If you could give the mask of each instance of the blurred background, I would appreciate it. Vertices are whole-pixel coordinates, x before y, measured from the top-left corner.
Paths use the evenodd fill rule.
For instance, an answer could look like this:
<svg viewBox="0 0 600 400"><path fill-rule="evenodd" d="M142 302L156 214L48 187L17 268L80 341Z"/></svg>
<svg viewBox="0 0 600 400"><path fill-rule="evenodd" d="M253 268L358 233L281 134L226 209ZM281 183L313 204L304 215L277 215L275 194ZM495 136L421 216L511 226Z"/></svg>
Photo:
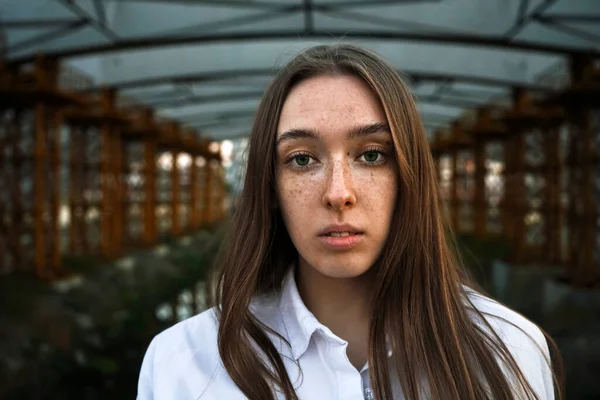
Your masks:
<svg viewBox="0 0 600 400"><path fill-rule="evenodd" d="M352 42L376 51L403 73L413 89L437 165L446 208L457 233L460 251L471 273L487 292L539 324L555 338L565 359L568 399L600 399L600 0L0 0L0 399L134 399L140 363L151 338L160 331L206 308L205 282L244 176L244 154L258 101L272 75L301 49L320 43Z"/></svg>

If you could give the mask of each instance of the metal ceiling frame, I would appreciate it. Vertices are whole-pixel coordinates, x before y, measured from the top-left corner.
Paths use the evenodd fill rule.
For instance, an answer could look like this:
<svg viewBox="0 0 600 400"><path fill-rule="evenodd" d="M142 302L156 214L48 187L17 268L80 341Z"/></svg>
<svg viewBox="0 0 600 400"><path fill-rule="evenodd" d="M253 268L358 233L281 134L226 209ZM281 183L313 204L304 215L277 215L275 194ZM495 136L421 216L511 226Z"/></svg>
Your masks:
<svg viewBox="0 0 600 400"><path fill-rule="evenodd" d="M43 33L16 43L8 47L4 51L5 53L12 52L38 44L56 39L64 36L69 35L78 30L87 27L89 24L89 20L79 19L61 25L57 24L60 27L47 33ZM27 21L28 23L32 23L34 21Z"/></svg>
<svg viewBox="0 0 600 400"><path fill-rule="evenodd" d="M198 73L165 75L149 78L145 78L95 86L87 90L91 92L102 90L102 88L108 86L114 89L121 90L155 86L162 84L191 84L222 81L224 80L248 77L268 77L274 75L277 71L273 68L266 68L262 69L252 69L228 71L219 71ZM468 75L441 73L411 70L401 70L400 73L411 81L416 83L425 82L459 82L473 84L482 86L501 87L521 87L529 91L538 92L550 92L552 88L544 85L487 77L479 77Z"/></svg>
<svg viewBox="0 0 600 400"><path fill-rule="evenodd" d="M555 30L560 31L574 37L585 40L591 43L595 44L600 43L600 35L593 34L565 24L563 19L550 18L541 15L532 17L542 24Z"/></svg>
<svg viewBox="0 0 600 400"><path fill-rule="evenodd" d="M600 57L600 51L592 46L587 49L513 40L514 36L531 21L536 21L575 37L595 43L600 39L595 35L561 24L561 15L544 16L545 11L558 0L545 0L529 13L527 11L529 0L521 0L516 22L503 36L484 36L453 33L444 28L437 34L409 32L386 32L363 30L354 32L314 30L313 14L317 12L329 13L362 6L407 3L399 0L358 0L343 2L314 3L313 0L303 0L297 4L289 4L270 2L215 1L205 0L195 1L188 4L218 4L228 6L260 7L268 10L265 14L237 17L227 21L219 21L219 27L234 26L262 19L268 19L295 12L303 12L305 22L304 31L252 32L212 34L206 31L213 23L183 29L196 29L195 34L183 35L168 35L160 34L135 38L122 38L106 25L105 11L102 0L94 0L94 6L99 18L95 18L88 12L71 0L57 0L61 4L80 18L75 27L71 26L58 32L53 32L47 37L39 37L19 43L8 49L8 53L21 48L67 34L80 25L89 24L111 42L64 49L48 52L47 56L53 58L65 58L148 48L218 42L238 42L272 40L285 40L301 38L328 39L335 37L345 37L357 39L401 40L473 47L489 47L507 50L526 51L569 55L586 53L595 57ZM9 62L16 64L31 62L34 55L13 58L8 57ZM350 18L367 21L371 20L372 16L351 12ZM411 23L406 21L386 20L386 23ZM342 12L341 16L347 19L349 16ZM425 26L426 30L438 27Z"/></svg>
<svg viewBox="0 0 600 400"><path fill-rule="evenodd" d="M170 99L153 102L147 102L141 101L144 105L158 109L162 108L166 108L170 109L192 105L221 102L259 99L264 95L264 90L255 90L253 91L247 91L226 93L203 95L197 95ZM431 103L460 108L471 108L481 106L490 99L483 99L479 102L475 99L466 99L459 96L449 97L443 97L437 94L431 95L415 96L416 101L422 103Z"/></svg>
<svg viewBox="0 0 600 400"><path fill-rule="evenodd" d="M546 13L543 17L549 20L555 20L565 22L569 22L592 23L600 23L600 14L596 14L592 15L588 14L574 14L552 13Z"/></svg>
<svg viewBox="0 0 600 400"><path fill-rule="evenodd" d="M58 27L64 27L74 23L81 22L81 19L77 18L49 18L45 19L24 19L4 21L0 20L0 29L24 29Z"/></svg>
<svg viewBox="0 0 600 400"><path fill-rule="evenodd" d="M220 43L244 43L256 41L279 41L303 39L329 39L341 37L352 39L374 39L384 41L421 42L442 45L475 48L490 48L507 51L553 54L568 57L582 56L600 58L600 36L566 24L600 22L600 15L545 13L558 0L544 0L528 13L530 0L521 0L514 24L502 35L485 36L453 32L446 28L417 24L417 30L422 29L429 32L402 32L394 29L399 23L408 26L416 23L359 13L361 7L367 7L397 4L436 2L441 0L350 0L345 2L305 0L292 4L271 1L255 2L230 0L168 1L193 5L206 5L253 9L259 9L263 12L177 29L168 34L160 33L130 38L122 38L106 24L106 12L103 1L118 1L114 0L92 0L96 15L84 9L71 0L57 0L57 4L61 4L72 12L78 19L25 20L0 22L0 27L10 29L22 29L34 27L60 27L57 30L17 43L6 49L7 53L21 51L25 48L69 34L84 27L91 26L110 42L80 46L45 52L46 57L61 59L152 48L157 49L173 46ZM417 97L418 102L439 104L463 109L477 107L483 104L461 92L447 93L451 83L459 82L481 86L510 87L521 87L530 91L552 91L547 86L495 78L478 77L456 74L426 72L420 71L401 71L414 82L434 82L440 84L432 95ZM256 76L271 76L275 71L271 69L250 69L226 72L218 71L199 74L168 75L116 83L109 85L119 90L146 87L162 84L187 84L224 81L233 78ZM157 93L146 106L173 108L194 104L260 98L263 91L222 93L215 95L194 95L171 93ZM514 39L531 21L591 43L589 47L562 46ZM253 31L232 33L212 31L217 23L219 28L236 27L248 23L277 18L289 13L301 13L305 19L303 29L276 31ZM314 13L322 13L348 20L376 23L381 26L390 25L390 31L362 30L355 31L314 29ZM34 54L11 58L9 53L6 62L17 66L34 60ZM166 0L120 0L124 3L168 2ZM195 32L186 34L178 33L191 30ZM95 86L90 91L101 89Z"/></svg>
<svg viewBox="0 0 600 400"><path fill-rule="evenodd" d="M88 45L46 52L46 57L60 59L126 51L182 45L217 43L240 43L275 40L279 41L303 39L330 39L338 37L344 37L350 39L373 39L385 41L407 41L459 46L493 48L512 51L524 51L562 55L577 55L586 54L596 58L600 57L600 51L592 48L586 50L578 47L553 45L523 41L515 41L502 38L477 35L435 34L396 32L363 31L349 32L341 30L327 31L316 30L311 33L291 30L278 32L270 31L237 33L222 33L166 37L160 35L133 39L123 39L113 43ZM12 64L21 64L33 62L35 55L27 55L6 60Z"/></svg>
<svg viewBox="0 0 600 400"><path fill-rule="evenodd" d="M79 18L89 21L89 25L104 36L107 39L114 43L122 38L108 26L107 27L104 7L100 0L94 0L93 4L98 15L97 18L91 15L74 1L70 0L56 0L62 5Z"/></svg>
<svg viewBox="0 0 600 400"><path fill-rule="evenodd" d="M263 1L257 2L251 2L239 0L106 0L109 1L120 1L124 3L170 3L192 5L209 5L230 7L252 9L273 9L283 5L283 3ZM326 1L319 2L318 6L342 8L340 7L365 7L389 5L394 5L420 3L434 3L442 0L347 0L342 3L333 1L325 2Z"/></svg>

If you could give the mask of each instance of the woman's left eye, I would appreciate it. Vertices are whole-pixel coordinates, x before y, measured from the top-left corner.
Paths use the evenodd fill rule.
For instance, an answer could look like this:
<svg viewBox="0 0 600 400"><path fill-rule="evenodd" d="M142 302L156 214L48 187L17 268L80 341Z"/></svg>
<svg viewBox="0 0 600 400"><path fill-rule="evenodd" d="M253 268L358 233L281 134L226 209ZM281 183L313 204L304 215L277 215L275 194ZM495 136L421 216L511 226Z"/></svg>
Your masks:
<svg viewBox="0 0 600 400"><path fill-rule="evenodd" d="M376 163L381 161L383 157L383 155L380 151L374 150L364 152L361 156L361 161L363 161L369 163Z"/></svg>

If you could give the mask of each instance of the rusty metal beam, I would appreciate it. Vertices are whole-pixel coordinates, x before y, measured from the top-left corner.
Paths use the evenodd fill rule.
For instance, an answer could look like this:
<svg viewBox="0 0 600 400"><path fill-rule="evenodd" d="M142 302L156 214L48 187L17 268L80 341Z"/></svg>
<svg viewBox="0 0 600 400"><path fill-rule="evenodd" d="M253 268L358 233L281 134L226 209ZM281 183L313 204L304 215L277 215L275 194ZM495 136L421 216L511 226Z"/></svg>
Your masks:
<svg viewBox="0 0 600 400"><path fill-rule="evenodd" d="M456 153L451 154L451 186L449 199L450 213L452 226L455 232L460 232L460 221L458 213L458 204L459 206L458 197L458 162Z"/></svg>
<svg viewBox="0 0 600 400"><path fill-rule="evenodd" d="M523 260L526 243L525 220L527 198L526 197L526 189L524 180L525 168L525 138L523 134L515 134L507 143L509 149L507 153L506 184L506 210L509 218L508 227L508 237L512 244L512 261L520 264Z"/></svg>
<svg viewBox="0 0 600 400"><path fill-rule="evenodd" d="M41 278L46 276L45 231L44 227L45 215L45 200L47 193L44 176L46 165L46 154L47 150L46 139L46 128L47 130L46 118L47 106L40 102L35 109L35 151L34 184L34 222L35 226L34 230L35 234L35 266L37 276Z"/></svg>
<svg viewBox="0 0 600 400"><path fill-rule="evenodd" d="M117 244L114 237L113 232L118 206L118 201L115 195L115 191L117 182L114 167L116 156L113 151L113 142L117 135L117 127L104 121L101 125L100 132L101 138L100 149L101 153L100 162L100 170L102 198L101 211L102 218L100 222L102 255L110 259L116 256L117 249ZM115 109L116 91L109 89L105 89L101 95L101 108L104 114L112 113Z"/></svg>
<svg viewBox="0 0 600 400"><path fill-rule="evenodd" d="M486 222L487 208L485 181L486 172L485 157L486 143L480 140L476 140L474 144L474 164L475 169L474 176L474 182L475 186L474 191L473 205L474 213L474 233L477 238L484 238L487 234L487 226Z"/></svg>
<svg viewBox="0 0 600 400"><path fill-rule="evenodd" d="M563 215L563 208L561 204L561 181L563 168L561 164L560 147L560 133L558 127L553 127L544 132L544 148L546 159L544 167L544 176L546 183L544 195L544 218L546 223L545 230L545 238L542 251L542 255L546 262L550 264L557 265L562 263L563 259L561 239Z"/></svg>
<svg viewBox="0 0 600 400"><path fill-rule="evenodd" d="M145 244L150 246L155 244L157 240L156 211L157 206L156 163L157 145L155 137L147 136L144 140L144 186L145 190L144 213L144 240Z"/></svg>
<svg viewBox="0 0 600 400"><path fill-rule="evenodd" d="M83 174L85 159L85 147L83 130L81 126L70 126L69 155L69 207L71 218L69 229L69 249L72 254L77 255L83 253L86 246L86 240L84 222L84 208L82 202L85 200L83 195L85 178Z"/></svg>
<svg viewBox="0 0 600 400"><path fill-rule="evenodd" d="M205 174L204 176L205 180L204 185L204 198L203 219L203 223L206 225L212 223L212 200L213 190L212 186L213 176L213 172L210 164L211 160L207 158L206 163L204 170Z"/></svg>
<svg viewBox="0 0 600 400"><path fill-rule="evenodd" d="M595 258L597 227L597 216L598 212L595 200L594 164L597 160L597 156L593 153L594 126L590 109L581 109L575 116L575 125L572 133L574 141L579 141L575 145L578 150L578 156L571 160L578 176L577 182L573 182L576 187L571 196L571 209L572 217L570 234L574 236L571 242L572 282L575 286L584 286L590 283L598 277L598 266Z"/></svg>
<svg viewBox="0 0 600 400"><path fill-rule="evenodd" d="M171 151L172 156L171 179L171 216L172 220L171 225L171 232L173 236L177 236L181 233L180 214L179 216L180 206L181 189L180 180L180 172L178 162L179 155L181 154L177 148Z"/></svg>
<svg viewBox="0 0 600 400"><path fill-rule="evenodd" d="M224 43L243 43L274 40L280 41L289 40L296 40L300 37L312 40L327 40L337 37L344 37L348 39L372 39L384 41L400 41L471 47L493 48L503 50L561 55L588 54L596 57L600 56L600 52L596 50L523 41L511 40L495 36L472 35L462 34L433 34L410 32L401 32L361 31L349 32L345 30L317 30L307 35L305 31L291 30L284 31L261 31L224 33L169 36L161 35L130 39L124 39L114 43L90 44L72 48L47 52L47 57L56 59L60 59L126 51L165 47L178 45ZM24 56L10 59L9 63L19 65L33 61L35 56Z"/></svg>
<svg viewBox="0 0 600 400"><path fill-rule="evenodd" d="M198 167L196 162L197 158L193 151L191 154L190 177L189 186L190 184L190 222L191 228L195 230L195 229L199 228L199 208L198 201L199 197L198 172Z"/></svg>
<svg viewBox="0 0 600 400"><path fill-rule="evenodd" d="M51 175L49 179L51 186L52 197L50 207L50 217L51 225L49 229L49 235L52 243L50 259L50 266L53 277L57 277L62 274L60 230L59 219L60 208L61 188L60 170L61 166L61 154L60 133L61 119L58 113L54 112L49 122L51 127L50 133L50 137L52 141L52 145L50 155L50 166L49 171Z"/></svg>

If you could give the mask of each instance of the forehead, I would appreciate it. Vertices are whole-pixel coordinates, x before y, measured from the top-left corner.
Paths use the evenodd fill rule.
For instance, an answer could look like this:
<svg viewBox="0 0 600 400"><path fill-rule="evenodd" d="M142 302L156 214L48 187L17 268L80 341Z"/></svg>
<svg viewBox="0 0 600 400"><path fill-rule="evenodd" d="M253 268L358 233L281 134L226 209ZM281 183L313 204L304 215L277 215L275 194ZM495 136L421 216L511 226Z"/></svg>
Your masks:
<svg viewBox="0 0 600 400"><path fill-rule="evenodd" d="M359 123L385 122L386 118L378 99L367 84L359 78L351 75L335 76L326 75L308 79L300 83L291 90L284 103L280 117L278 133L290 128L296 128L306 124L352 125Z"/></svg>

